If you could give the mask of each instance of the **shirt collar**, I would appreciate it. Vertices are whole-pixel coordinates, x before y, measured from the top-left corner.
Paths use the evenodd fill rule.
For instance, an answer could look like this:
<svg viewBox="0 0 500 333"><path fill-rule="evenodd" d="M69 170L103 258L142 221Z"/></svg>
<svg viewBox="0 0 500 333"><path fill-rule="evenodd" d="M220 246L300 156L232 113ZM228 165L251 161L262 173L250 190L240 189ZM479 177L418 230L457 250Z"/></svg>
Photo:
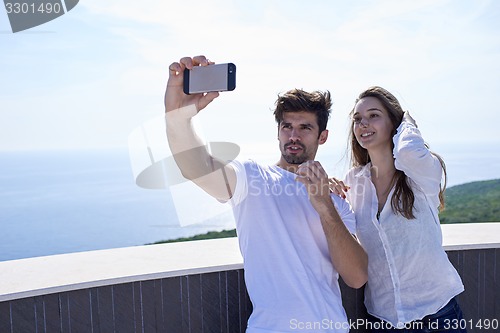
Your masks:
<svg viewBox="0 0 500 333"><path fill-rule="evenodd" d="M355 177L364 177L371 178L371 162L370 162L365 165L360 167L359 171L355 174Z"/></svg>

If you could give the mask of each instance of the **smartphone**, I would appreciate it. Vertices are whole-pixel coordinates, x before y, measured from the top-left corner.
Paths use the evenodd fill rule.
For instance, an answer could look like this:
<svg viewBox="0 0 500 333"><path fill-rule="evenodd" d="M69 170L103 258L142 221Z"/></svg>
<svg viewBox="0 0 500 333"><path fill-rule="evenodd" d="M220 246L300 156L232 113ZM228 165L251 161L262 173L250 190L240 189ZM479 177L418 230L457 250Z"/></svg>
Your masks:
<svg viewBox="0 0 500 333"><path fill-rule="evenodd" d="M223 64L216 64L204 66L195 66L192 70L184 69L184 79L183 90L185 94L205 93L215 91L231 91L235 89L236 83L236 66L232 63L227 63Z"/></svg>

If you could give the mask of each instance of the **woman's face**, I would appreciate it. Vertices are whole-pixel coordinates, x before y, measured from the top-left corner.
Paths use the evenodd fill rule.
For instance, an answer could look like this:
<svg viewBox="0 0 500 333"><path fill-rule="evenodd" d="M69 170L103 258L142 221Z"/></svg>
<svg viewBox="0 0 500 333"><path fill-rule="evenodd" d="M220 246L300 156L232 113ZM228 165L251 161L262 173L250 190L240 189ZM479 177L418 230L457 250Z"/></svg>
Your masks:
<svg viewBox="0 0 500 333"><path fill-rule="evenodd" d="M369 151L375 149L391 145L393 129L394 129L391 121L388 112L377 98L373 97L364 97L357 102L355 106L352 118L353 120L353 130L355 137L360 145Z"/></svg>

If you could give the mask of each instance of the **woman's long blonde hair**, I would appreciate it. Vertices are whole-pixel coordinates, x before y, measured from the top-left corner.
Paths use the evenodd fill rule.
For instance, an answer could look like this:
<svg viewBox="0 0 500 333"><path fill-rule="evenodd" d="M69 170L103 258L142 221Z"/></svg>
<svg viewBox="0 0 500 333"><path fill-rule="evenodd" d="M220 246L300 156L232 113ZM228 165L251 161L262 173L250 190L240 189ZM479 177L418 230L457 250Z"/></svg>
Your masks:
<svg viewBox="0 0 500 333"><path fill-rule="evenodd" d="M391 200L391 206L394 212L400 214L408 219L414 219L413 209L414 205L414 194L409 184L409 180L404 171L396 170L393 180L395 184L394 194ZM377 86L369 88L361 93L356 100L355 105L363 98L368 97L373 97L378 99L387 111L393 126L392 135L395 135L397 129L401 123L403 118L404 112L398 100L387 90ZM354 121L352 119L349 140L351 147L351 163L353 167L363 166L367 164L371 161L368 151L359 144L354 134ZM431 152L434 156L436 156L441 164L443 170L444 178L439 194L440 205L439 208L440 210L444 209L444 193L446 186L447 175L445 163L441 157L435 153ZM354 107L350 114L351 118L354 112ZM395 147L391 139L391 148Z"/></svg>

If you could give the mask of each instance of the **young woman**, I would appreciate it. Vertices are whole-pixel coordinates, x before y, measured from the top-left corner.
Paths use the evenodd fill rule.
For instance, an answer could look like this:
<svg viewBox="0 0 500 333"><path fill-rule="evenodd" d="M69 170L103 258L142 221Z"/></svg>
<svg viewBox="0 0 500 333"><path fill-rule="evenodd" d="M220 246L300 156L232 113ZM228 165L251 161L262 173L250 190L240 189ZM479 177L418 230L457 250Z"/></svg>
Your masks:
<svg viewBox="0 0 500 333"><path fill-rule="evenodd" d="M428 149L413 118L408 113L403 111L397 99L388 91L380 87L371 87L360 94L351 113L352 125L350 137L352 166L345 179L347 197L354 210L357 223L357 236L369 257L368 280L365 290L365 305L373 320L369 325L375 332L386 332L404 329L414 332L443 332L465 332L465 330L453 330L462 319L462 313L455 299L464 289L461 280L442 247L442 235L437 210L444 205L441 180L447 178L443 160Z"/></svg>

